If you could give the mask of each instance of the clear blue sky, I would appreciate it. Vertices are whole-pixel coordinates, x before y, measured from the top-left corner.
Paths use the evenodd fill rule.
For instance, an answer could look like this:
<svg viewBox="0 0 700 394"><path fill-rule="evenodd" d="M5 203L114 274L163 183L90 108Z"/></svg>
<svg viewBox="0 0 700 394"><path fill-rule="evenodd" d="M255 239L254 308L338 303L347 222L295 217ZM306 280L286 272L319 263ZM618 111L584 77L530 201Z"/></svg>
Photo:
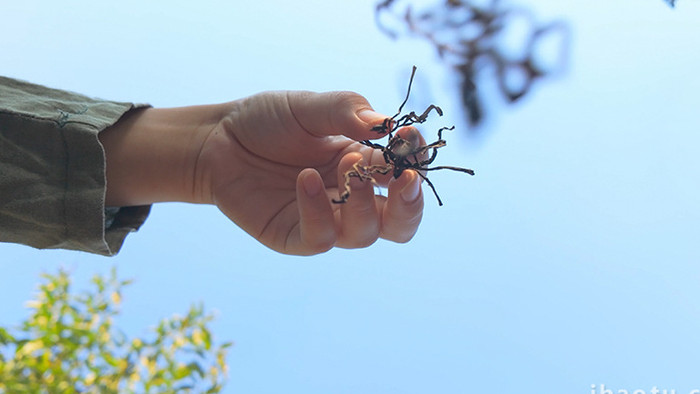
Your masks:
<svg viewBox="0 0 700 394"><path fill-rule="evenodd" d="M700 388L700 245L700 147L698 99L700 88L700 1L680 0L673 11L662 0L519 1L543 21L557 17L570 21L573 35L569 69L565 76L539 84L531 96L512 108L493 101L487 137L478 142L466 138L453 85L428 45L418 40L391 41L375 29L372 1L123 1L118 3L81 0L63 2L30 0L3 2L0 29L0 74L105 98L170 106L221 102L272 89L353 90L365 95L378 110L392 114L403 95L410 66L419 66L414 104L417 110L430 100L445 108L444 124L458 124L440 155L441 163L475 168L477 177L452 173L431 175L446 205L438 208L426 187L426 216L415 239L406 246L380 242L365 250L337 250L310 258L282 256L261 246L211 207L176 204L157 205L141 231L130 236L119 256L108 258L66 251L43 251L0 243L0 325L11 325L27 314L22 305L31 294L39 272L69 267L79 282L116 264L122 277L137 279L126 292L120 324L132 335L140 335L159 318L182 312L194 301L219 312L214 327L218 339L235 341L229 359L231 375L227 393L591 393L591 384L626 390L676 389L679 394ZM434 128L424 130L429 141Z"/></svg>

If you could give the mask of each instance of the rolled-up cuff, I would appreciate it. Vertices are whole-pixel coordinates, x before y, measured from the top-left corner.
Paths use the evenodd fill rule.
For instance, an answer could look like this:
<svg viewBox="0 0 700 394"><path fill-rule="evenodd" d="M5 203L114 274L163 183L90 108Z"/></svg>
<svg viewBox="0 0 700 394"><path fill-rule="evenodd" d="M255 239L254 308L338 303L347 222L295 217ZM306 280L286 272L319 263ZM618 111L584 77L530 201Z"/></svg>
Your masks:
<svg viewBox="0 0 700 394"><path fill-rule="evenodd" d="M121 207L110 215L105 208L106 177L104 150L98 139L98 133L117 122L125 113L140 105L99 100L72 93L0 77L0 241L25 244L37 248L58 248L78 250L105 255L114 255L119 251L126 236L140 227L148 216L151 206Z"/></svg>

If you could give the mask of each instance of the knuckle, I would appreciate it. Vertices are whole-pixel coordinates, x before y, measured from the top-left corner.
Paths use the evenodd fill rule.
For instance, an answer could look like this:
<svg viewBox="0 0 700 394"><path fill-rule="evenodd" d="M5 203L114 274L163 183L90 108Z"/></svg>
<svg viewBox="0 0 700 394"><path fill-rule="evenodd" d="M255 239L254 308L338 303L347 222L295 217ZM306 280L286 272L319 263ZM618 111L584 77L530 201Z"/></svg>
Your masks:
<svg viewBox="0 0 700 394"><path fill-rule="evenodd" d="M415 236L416 232L414 231L409 233L404 233L396 235L393 237L387 239L389 240L396 243L404 244L409 242Z"/></svg>
<svg viewBox="0 0 700 394"><path fill-rule="evenodd" d="M372 236L368 236L363 238L359 238L355 240L355 248L364 248L368 247L372 245L377 241L378 237L378 235L374 235Z"/></svg>
<svg viewBox="0 0 700 394"><path fill-rule="evenodd" d="M337 239L337 235L335 231L333 231L332 224L329 225L325 219L321 217L315 218L307 218L304 220L305 224L302 228L302 241L305 246L315 250L330 250L335 244Z"/></svg>
<svg viewBox="0 0 700 394"><path fill-rule="evenodd" d="M334 247L336 243L336 238L334 233L327 233L322 236L307 236L303 237L302 244L302 255L314 255L323 253L328 251Z"/></svg>
<svg viewBox="0 0 700 394"><path fill-rule="evenodd" d="M417 214L409 216L393 214L390 213L385 219L386 226L383 230L381 236L384 239L398 243L408 243L416 234L422 218L422 212L417 213Z"/></svg>
<svg viewBox="0 0 700 394"><path fill-rule="evenodd" d="M379 229L368 226L363 226L363 227L351 229L343 234L342 245L345 248L354 249L365 248L374 244L379 237Z"/></svg>
<svg viewBox="0 0 700 394"><path fill-rule="evenodd" d="M333 125L337 128L344 129L352 126L356 111L364 107L370 108L369 104L363 96L351 91L336 91L330 93L331 110L329 114L333 120Z"/></svg>
<svg viewBox="0 0 700 394"><path fill-rule="evenodd" d="M336 240L335 237L331 238L329 237L324 239L316 239L312 240L311 248L314 252L314 254L318 254L326 252L333 248L335 245Z"/></svg>
<svg viewBox="0 0 700 394"><path fill-rule="evenodd" d="M359 94L351 91L336 91L331 93L332 101L341 108L344 108L348 106L352 106L360 104L362 105L366 105L368 104L365 98Z"/></svg>

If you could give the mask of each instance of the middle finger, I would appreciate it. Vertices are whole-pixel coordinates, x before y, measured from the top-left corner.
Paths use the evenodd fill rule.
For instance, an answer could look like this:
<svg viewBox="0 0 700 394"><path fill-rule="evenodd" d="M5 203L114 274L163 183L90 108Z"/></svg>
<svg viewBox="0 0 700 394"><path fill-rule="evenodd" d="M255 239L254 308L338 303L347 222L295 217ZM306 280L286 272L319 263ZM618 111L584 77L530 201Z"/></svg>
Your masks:
<svg viewBox="0 0 700 394"><path fill-rule="evenodd" d="M349 180L350 193L345 203L340 204L340 208L336 213L339 223L339 235L336 245L345 248L359 248L368 246L374 243L378 238L380 229L380 220L374 197L374 185L372 179L355 176L348 176L349 172L357 174L355 165L360 166L366 164L360 153L354 152L345 155L341 160L338 167L338 176L339 192L343 193L347 181Z"/></svg>

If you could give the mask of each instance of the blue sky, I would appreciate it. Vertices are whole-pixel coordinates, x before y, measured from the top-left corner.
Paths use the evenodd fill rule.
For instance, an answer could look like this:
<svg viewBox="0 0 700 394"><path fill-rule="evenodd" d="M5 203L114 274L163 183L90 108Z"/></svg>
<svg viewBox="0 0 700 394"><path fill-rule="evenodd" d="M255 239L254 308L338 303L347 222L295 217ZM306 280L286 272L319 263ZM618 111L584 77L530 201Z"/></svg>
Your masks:
<svg viewBox="0 0 700 394"><path fill-rule="evenodd" d="M420 110L430 101L439 104L447 115L423 130L428 140L439 125L457 124L439 158L440 163L475 168L477 177L445 172L430 175L446 205L439 208L426 188L426 215L415 240L403 246L381 241L364 250L338 250L308 258L282 256L261 246L212 207L170 203L156 205L142 230L130 236L119 256L108 258L66 251L39 251L19 245L0 244L0 325L11 325L27 314L22 305L31 294L39 272L69 267L79 282L116 264L121 276L137 280L125 293L121 325L132 335L142 335L148 326L199 301L219 312L213 327L218 338L235 342L229 357L231 376L227 393L590 393L592 384L627 390L676 389L680 394L699 388L700 316L700 211L698 105L700 55L699 1L681 0L673 11L662 0L523 1L541 21L562 17L570 23L573 37L568 72L541 84L525 100L511 107L493 99L484 139L468 139L452 81L429 46L419 40L390 41L374 27L373 2L283 1L122 2L118 4L79 0L67 2L27 1L4 4L0 32L1 74L115 100L146 102L159 107L223 102L270 89L353 90L365 95L377 109L391 115L402 99L411 65L419 66L412 104Z"/></svg>

